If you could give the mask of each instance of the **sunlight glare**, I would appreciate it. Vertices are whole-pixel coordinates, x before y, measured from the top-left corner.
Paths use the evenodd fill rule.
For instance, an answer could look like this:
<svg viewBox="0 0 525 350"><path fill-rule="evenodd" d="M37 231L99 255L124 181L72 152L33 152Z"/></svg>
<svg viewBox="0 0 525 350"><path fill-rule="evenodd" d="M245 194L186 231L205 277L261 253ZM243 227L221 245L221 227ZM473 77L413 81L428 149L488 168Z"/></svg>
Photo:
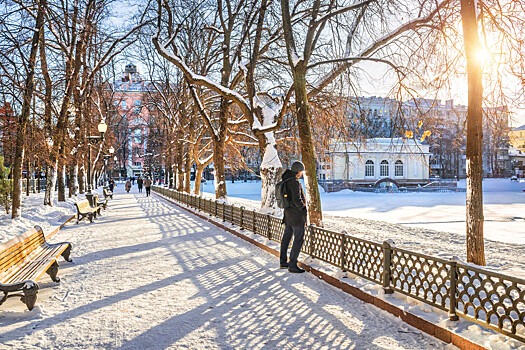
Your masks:
<svg viewBox="0 0 525 350"><path fill-rule="evenodd" d="M476 52L475 56L477 61L483 66L484 66L490 62L491 57L490 52L489 52L484 48L479 48Z"/></svg>

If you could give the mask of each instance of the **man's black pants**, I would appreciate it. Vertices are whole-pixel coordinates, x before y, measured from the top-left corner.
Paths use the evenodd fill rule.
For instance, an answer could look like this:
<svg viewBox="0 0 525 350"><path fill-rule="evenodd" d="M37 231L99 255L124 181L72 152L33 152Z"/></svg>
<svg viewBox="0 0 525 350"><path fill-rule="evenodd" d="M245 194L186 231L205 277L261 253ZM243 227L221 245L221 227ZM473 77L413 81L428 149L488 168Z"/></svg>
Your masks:
<svg viewBox="0 0 525 350"><path fill-rule="evenodd" d="M291 266L297 266L297 262L304 240L305 226L292 226L286 225L281 243L280 256L280 263L283 264L287 262L287 251L292 237L293 235L294 239L290 255L289 264Z"/></svg>

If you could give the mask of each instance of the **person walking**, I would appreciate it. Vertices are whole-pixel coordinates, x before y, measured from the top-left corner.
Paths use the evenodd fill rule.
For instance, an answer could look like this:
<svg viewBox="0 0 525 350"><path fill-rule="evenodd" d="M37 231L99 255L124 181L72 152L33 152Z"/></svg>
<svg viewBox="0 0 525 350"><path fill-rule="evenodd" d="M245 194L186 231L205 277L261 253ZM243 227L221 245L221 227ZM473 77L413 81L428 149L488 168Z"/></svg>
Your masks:
<svg viewBox="0 0 525 350"><path fill-rule="evenodd" d="M143 184L145 188L146 192L146 195L148 198L151 192L151 185L152 183L149 177L146 177L143 182Z"/></svg>
<svg viewBox="0 0 525 350"><path fill-rule="evenodd" d="M284 215L282 223L285 224L285 228L281 243L280 252L280 269L287 269L292 273L302 273L306 271L298 267L297 261L304 241L305 227L307 220L307 216L306 197L299 180L303 175L305 168L303 163L299 161L295 161L290 168L286 170L282 176L282 180L285 181L285 189L289 202L289 206L284 208ZM287 253L292 237L294 238L289 259L288 261Z"/></svg>
<svg viewBox="0 0 525 350"><path fill-rule="evenodd" d="M131 186L131 182L130 179L128 179L125 184L126 193L127 192L129 193L130 190L132 185Z"/></svg>
<svg viewBox="0 0 525 350"><path fill-rule="evenodd" d="M116 182L112 179L110 179L109 182L109 189L112 193L114 191L115 183Z"/></svg>
<svg viewBox="0 0 525 350"><path fill-rule="evenodd" d="M137 180L137 184L139 193L142 193L143 185L143 179L139 176Z"/></svg>

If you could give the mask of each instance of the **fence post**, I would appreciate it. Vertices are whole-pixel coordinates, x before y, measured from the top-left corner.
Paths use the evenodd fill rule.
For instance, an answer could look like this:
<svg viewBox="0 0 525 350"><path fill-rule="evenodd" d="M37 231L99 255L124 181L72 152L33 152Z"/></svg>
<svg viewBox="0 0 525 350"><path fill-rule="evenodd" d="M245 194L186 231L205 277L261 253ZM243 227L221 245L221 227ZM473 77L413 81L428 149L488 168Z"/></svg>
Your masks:
<svg viewBox="0 0 525 350"><path fill-rule="evenodd" d="M240 230L244 230L243 220L244 210L244 206L241 206L240 209Z"/></svg>
<svg viewBox="0 0 525 350"><path fill-rule="evenodd" d="M266 214L266 218L267 218L266 222L267 230L267 237L270 241L272 238L271 228L270 221L271 219L270 214Z"/></svg>
<svg viewBox="0 0 525 350"><path fill-rule="evenodd" d="M252 231L253 233L257 233L256 224L256 211L257 210L253 209L252 214L252 219L253 217L252 224Z"/></svg>
<svg viewBox="0 0 525 350"><path fill-rule="evenodd" d="M222 205L222 221L225 222L225 217L226 207L225 203L220 204Z"/></svg>
<svg viewBox="0 0 525 350"><path fill-rule="evenodd" d="M392 249L391 245L388 241L384 241L382 245L383 251L383 281L382 285L385 294L392 294L393 290L390 285L391 279L391 257Z"/></svg>
<svg viewBox="0 0 525 350"><path fill-rule="evenodd" d="M341 251L340 249L341 257L341 270L344 272L346 272L345 265L345 252L346 238L346 234L344 231L340 234L342 235L341 240Z"/></svg>
<svg viewBox="0 0 525 350"><path fill-rule="evenodd" d="M214 216L217 217L218 211L218 201L216 198L215 203L215 212Z"/></svg>
<svg viewBox="0 0 525 350"><path fill-rule="evenodd" d="M456 300L457 278L457 261L451 259L450 263L449 280L450 280L449 301L449 311L448 316L451 321L458 321L459 318L456 312Z"/></svg>

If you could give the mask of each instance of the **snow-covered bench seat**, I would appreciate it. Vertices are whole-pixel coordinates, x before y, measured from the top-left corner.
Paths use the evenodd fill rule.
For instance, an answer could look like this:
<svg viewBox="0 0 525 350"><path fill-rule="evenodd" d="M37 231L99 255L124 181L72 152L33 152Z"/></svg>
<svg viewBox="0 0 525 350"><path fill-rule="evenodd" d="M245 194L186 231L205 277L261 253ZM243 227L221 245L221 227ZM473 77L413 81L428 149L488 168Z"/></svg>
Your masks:
<svg viewBox="0 0 525 350"><path fill-rule="evenodd" d="M78 224L84 217L88 218L90 222L93 222L93 218L96 218L98 212L99 215L101 207L99 206L92 207L87 199L85 199L74 203L77 209L77 219L76 224Z"/></svg>
<svg viewBox="0 0 525 350"><path fill-rule="evenodd" d="M57 260L61 254L67 262L71 262L70 256L71 244L67 242L52 244L47 243L45 239L44 233L41 227L35 226L34 228L0 245L0 290L5 294L0 301L0 305L4 303L9 297L21 296L21 301L25 303L29 310L32 310L36 302L37 296L38 288L37 280L45 273L49 274L51 278L55 283L61 281L57 275L59 266Z"/></svg>

